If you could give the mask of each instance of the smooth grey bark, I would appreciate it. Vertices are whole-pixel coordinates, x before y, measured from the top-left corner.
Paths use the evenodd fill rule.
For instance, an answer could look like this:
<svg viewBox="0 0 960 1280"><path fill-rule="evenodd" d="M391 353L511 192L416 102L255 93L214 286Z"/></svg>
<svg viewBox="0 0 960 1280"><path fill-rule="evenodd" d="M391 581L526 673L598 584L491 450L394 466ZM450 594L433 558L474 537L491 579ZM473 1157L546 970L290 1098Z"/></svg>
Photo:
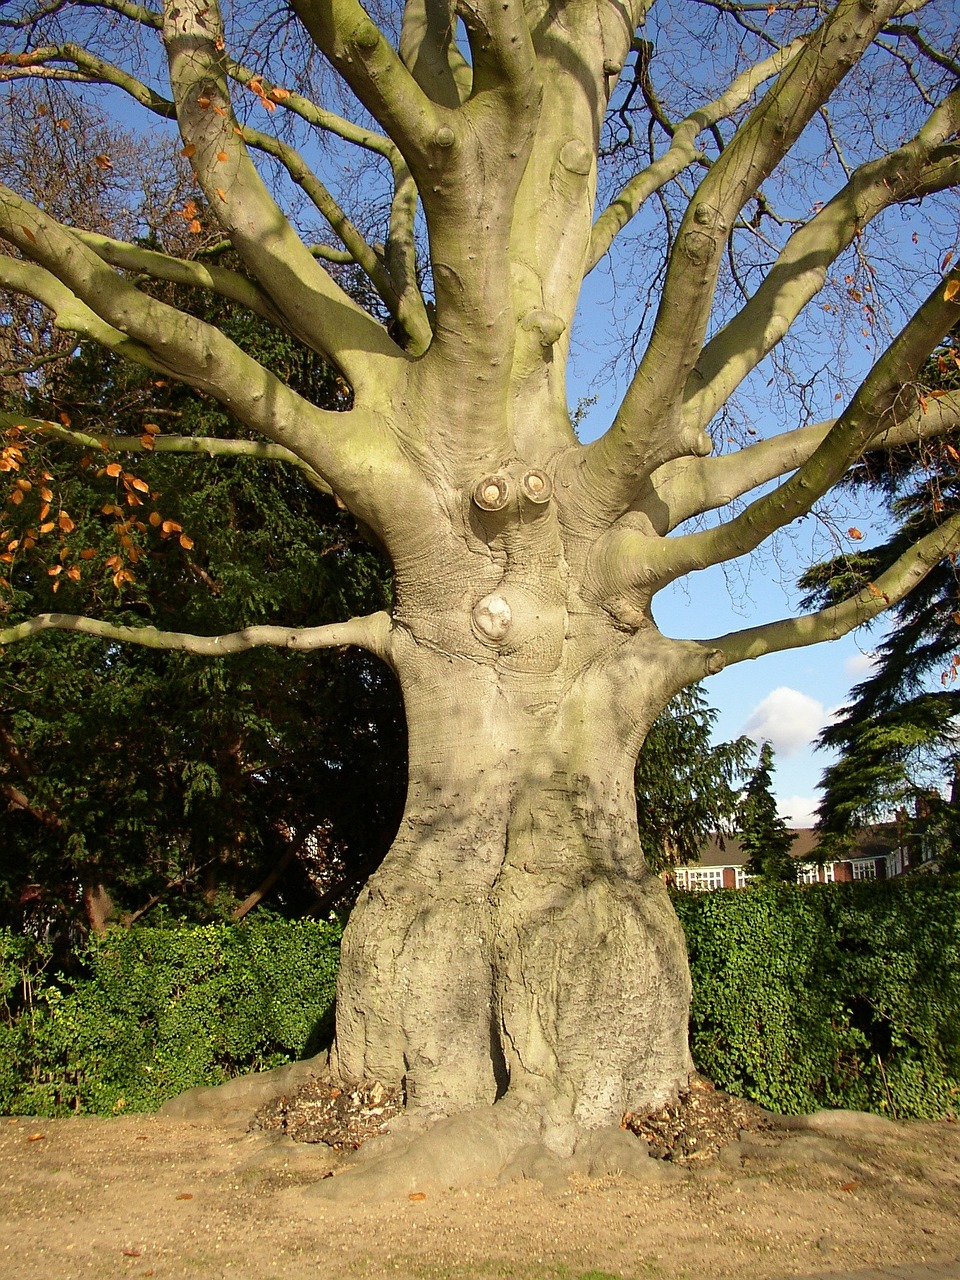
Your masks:
<svg viewBox="0 0 960 1280"><path fill-rule="evenodd" d="M569 1151L576 1130L618 1122L626 1110L644 1111L671 1098L691 1068L686 1039L689 980L683 939L664 886L643 863L636 827L631 741L638 737L640 716L618 703L616 673L591 668L568 682L537 671L503 671L410 643L400 666L410 730L410 779L406 811L395 845L362 894L345 931L337 1007L336 1062L346 1076L403 1082L411 1105L443 1114L509 1097L539 1110L555 1143ZM663 685L654 656L651 684Z"/></svg>

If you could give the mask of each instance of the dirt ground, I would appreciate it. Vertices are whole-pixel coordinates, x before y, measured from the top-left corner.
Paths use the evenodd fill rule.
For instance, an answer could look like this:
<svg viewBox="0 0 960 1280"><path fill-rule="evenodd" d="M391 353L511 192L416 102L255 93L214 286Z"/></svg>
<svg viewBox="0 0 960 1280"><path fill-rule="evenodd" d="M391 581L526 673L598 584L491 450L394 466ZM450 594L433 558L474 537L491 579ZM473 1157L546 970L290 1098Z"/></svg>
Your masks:
<svg viewBox="0 0 960 1280"><path fill-rule="evenodd" d="M0 1277L4 1280L70 1280L74 1277L223 1280L323 1280L334 1277L456 1278L501 1277L523 1280L603 1280L613 1276L692 1280L750 1280L851 1275L864 1279L949 1280L960 1276L960 1124L897 1124L841 1113L819 1114L799 1129L749 1132L711 1161L685 1168L651 1158L641 1177L568 1178L543 1184L535 1178L457 1191L416 1193L358 1209L319 1201L310 1189L337 1158L325 1147L295 1142L285 1134L150 1116L0 1121Z"/></svg>

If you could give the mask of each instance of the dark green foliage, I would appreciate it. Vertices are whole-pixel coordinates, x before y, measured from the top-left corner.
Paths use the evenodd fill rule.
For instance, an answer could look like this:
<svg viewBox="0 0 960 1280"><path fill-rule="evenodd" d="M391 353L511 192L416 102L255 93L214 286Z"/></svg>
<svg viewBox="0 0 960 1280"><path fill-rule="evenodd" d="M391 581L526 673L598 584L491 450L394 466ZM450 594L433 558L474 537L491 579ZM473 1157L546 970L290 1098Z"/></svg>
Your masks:
<svg viewBox="0 0 960 1280"><path fill-rule="evenodd" d="M711 747L710 735L718 713L709 706L700 686L693 686L678 693L654 723L642 747L634 772L641 843L647 863L655 870L698 860L705 841L714 834L729 834L734 829L741 784L755 745L747 736Z"/></svg>
<svg viewBox="0 0 960 1280"><path fill-rule="evenodd" d="M750 774L740 804L738 816L738 830L748 873L766 880L796 883L799 868L791 855L792 844L796 837L787 827L785 820L778 816L776 802L772 789L772 776L774 765L772 745L765 743L761 747L758 762Z"/></svg>
<svg viewBox="0 0 960 1280"><path fill-rule="evenodd" d="M861 825L890 817L900 808L912 819L919 809L928 829L931 800L936 806L941 788L953 780L960 757L955 719L960 709L956 683L960 661L960 608L956 565L950 557L938 564L894 611L889 630L876 649L876 665L870 676L852 690L850 703L820 736L820 744L837 750L840 759L824 771L818 829L824 849L841 849ZM959 439L956 435L906 449L865 455L849 475L847 485L881 501L888 510L893 531L885 542L867 551L813 566L800 581L809 593L803 605L820 608L865 587L921 537L956 513L960 502ZM923 378L930 394L960 386L954 341L947 341L932 355ZM947 829L957 823L946 814L941 844L946 861L957 850Z"/></svg>
<svg viewBox="0 0 960 1280"><path fill-rule="evenodd" d="M330 1030L338 959L339 927L312 922L265 920L239 926L217 925L171 929L113 929L72 956L72 977L51 973L51 948L0 929L0 1113L60 1115L75 1111L103 1114L156 1109L166 1099L193 1086L217 1083L246 1071L265 1069L315 1053Z"/></svg>
<svg viewBox="0 0 960 1280"><path fill-rule="evenodd" d="M76 920L84 888L103 883L121 912L138 912L159 895L188 918L213 920L259 885L293 843L312 836L270 898L289 914L317 907L327 893L349 897L386 851L403 805L406 742L400 693L389 670L363 652L294 654L262 649L215 661L58 633L0 653L0 790L15 788L25 803L0 806L0 924ZM53 530L6 569L13 587L0 595L0 615L9 624L43 611L85 613L114 622L211 635L253 624L315 625L386 607L391 599L390 572L350 519L291 467L244 458L209 458L158 453L119 455L124 473L143 479L150 492L136 491L103 471L114 455L82 454L73 446L45 438L29 443L31 468L53 476L53 515L66 510L76 527ZM40 418L67 417L75 429L108 437L117 418L134 437L150 422L175 435L237 436L236 426L216 404L92 348L84 348L24 406ZM335 408L343 399L342 385L318 358L255 318L243 318L216 304L222 328L312 400ZM41 484L36 483L23 502L2 514L13 535L40 526ZM148 519L152 511L183 529L187 544ZM79 579L48 573L63 551ZM125 531L110 505L144 526ZM116 585L118 566L133 576Z"/></svg>
<svg viewBox="0 0 960 1280"><path fill-rule="evenodd" d="M801 1113L825 1106L867 1110L904 1117L928 1118L960 1114L960 877L922 878L828 886L753 885L748 890L676 895L675 901L687 938L694 985L690 1045L698 1068L723 1088L782 1113Z"/></svg>

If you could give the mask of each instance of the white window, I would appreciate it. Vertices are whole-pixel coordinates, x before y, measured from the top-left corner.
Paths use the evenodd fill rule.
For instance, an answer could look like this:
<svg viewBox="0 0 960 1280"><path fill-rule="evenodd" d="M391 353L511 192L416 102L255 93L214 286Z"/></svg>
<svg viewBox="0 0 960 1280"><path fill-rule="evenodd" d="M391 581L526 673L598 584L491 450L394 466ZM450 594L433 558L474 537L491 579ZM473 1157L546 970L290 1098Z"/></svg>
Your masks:
<svg viewBox="0 0 960 1280"><path fill-rule="evenodd" d="M876 879L877 872L875 860L856 860L852 862L852 875L854 880L869 880Z"/></svg>
<svg viewBox="0 0 960 1280"><path fill-rule="evenodd" d="M805 863L800 866L799 882L805 884L814 884L819 882L818 867L813 864Z"/></svg>
<svg viewBox="0 0 960 1280"><path fill-rule="evenodd" d="M691 890L698 891L707 891L723 888L723 873L722 868L691 868L686 870L686 887Z"/></svg>
<svg viewBox="0 0 960 1280"><path fill-rule="evenodd" d="M749 882L757 877L751 875L742 867L735 868L735 884L736 888L741 889L745 887Z"/></svg>

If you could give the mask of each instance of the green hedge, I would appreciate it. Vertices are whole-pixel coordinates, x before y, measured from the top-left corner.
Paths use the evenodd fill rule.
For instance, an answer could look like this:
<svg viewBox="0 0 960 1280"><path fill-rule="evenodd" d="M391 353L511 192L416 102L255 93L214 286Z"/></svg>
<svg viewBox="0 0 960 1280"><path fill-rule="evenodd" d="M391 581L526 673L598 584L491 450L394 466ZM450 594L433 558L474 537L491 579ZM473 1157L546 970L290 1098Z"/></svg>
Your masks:
<svg viewBox="0 0 960 1280"><path fill-rule="evenodd" d="M722 1087L780 1112L797 1113L823 1107L845 1107L910 1117L938 1117L960 1113L960 877L929 877L881 883L826 886L752 885L747 890L675 895L676 906L688 938L694 984L690 1045L698 1068ZM0 930L0 1113L51 1115L149 1110L186 1088L308 1056L330 1032L340 928L311 922L268 921L229 925L110 931L80 952L69 977L53 973L50 949Z"/></svg>
<svg viewBox="0 0 960 1280"><path fill-rule="evenodd" d="M240 1072L267 1068L310 1055L330 1030L341 932L336 925L276 920L240 925L218 924L198 927L113 929L75 956L72 977L52 973L50 948L0 930L0 1113L56 1116L76 1111L103 1114L156 1109L167 1098L195 1085L219 1083Z"/></svg>
<svg viewBox="0 0 960 1280"><path fill-rule="evenodd" d="M687 937L694 985L690 1046L698 1068L723 1088L783 1113L799 1113L823 1107L843 1107L921 1119L960 1113L960 876L823 886L760 885L703 894L677 893L674 900Z"/></svg>

